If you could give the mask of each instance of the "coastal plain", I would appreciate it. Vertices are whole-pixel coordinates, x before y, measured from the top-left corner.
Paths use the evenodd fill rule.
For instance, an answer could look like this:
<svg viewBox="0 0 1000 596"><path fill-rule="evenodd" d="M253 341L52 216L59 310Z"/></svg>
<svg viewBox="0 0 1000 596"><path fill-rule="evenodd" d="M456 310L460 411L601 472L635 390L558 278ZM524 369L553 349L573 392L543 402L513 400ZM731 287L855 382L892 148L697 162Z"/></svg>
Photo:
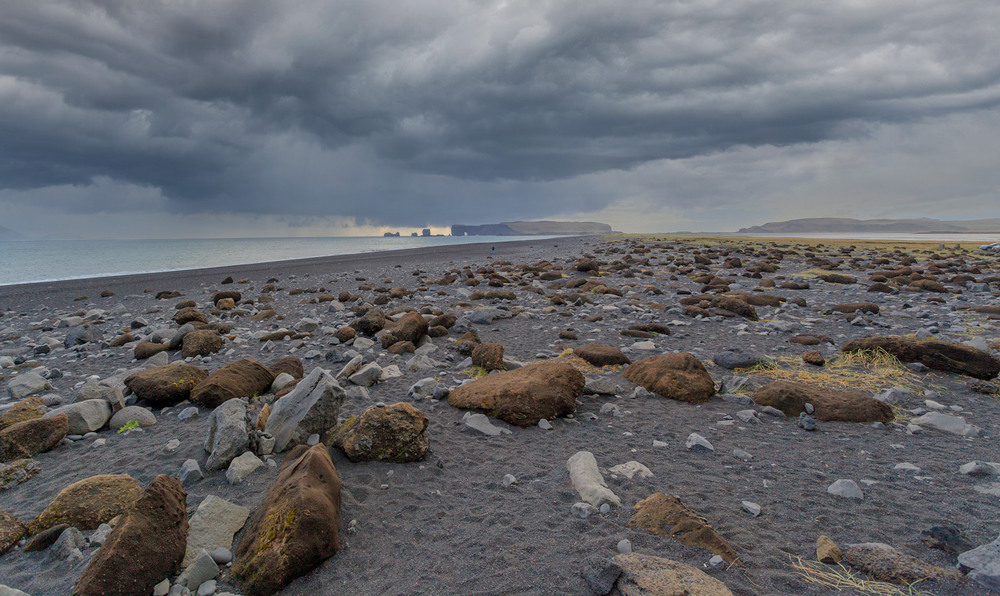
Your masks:
<svg viewBox="0 0 1000 596"><path fill-rule="evenodd" d="M0 537L13 536L0 556L0 584L33 595L95 593L109 568L134 569L132 585L204 594L682 594L915 594L987 594L1000 583L1000 545L968 566L966 553L994 542L1000 533L1000 359L1000 256L949 244L671 236L593 236L442 247L166 273L1 287L0 297ZM290 529L284 546L267 539L269 512L290 494L337 512L327 516L333 537ZM184 549L221 500L245 519L226 535L231 560L205 549L216 568L211 577L194 581L193 560L211 569L203 553ZM153 501L177 507L182 561L159 570L155 545L126 542L142 524L167 523L143 511ZM137 375L180 363L202 370L183 396L166 402L133 382ZM99 476L101 485L69 513L52 505L69 486ZM323 554L304 567L281 558L300 540ZM247 438L224 454L220 428ZM235 381L207 376L227 367L245 367ZM844 555L820 562L824 536ZM65 524L47 545L37 541L57 521ZM71 427L83 433L51 428L64 412ZM277 557L256 568L255 558L271 548ZM133 546L122 559L107 558L124 543ZM295 474L324 486L307 492ZM365 422L378 432L358 438ZM305 418L287 412L303 402Z"/></svg>

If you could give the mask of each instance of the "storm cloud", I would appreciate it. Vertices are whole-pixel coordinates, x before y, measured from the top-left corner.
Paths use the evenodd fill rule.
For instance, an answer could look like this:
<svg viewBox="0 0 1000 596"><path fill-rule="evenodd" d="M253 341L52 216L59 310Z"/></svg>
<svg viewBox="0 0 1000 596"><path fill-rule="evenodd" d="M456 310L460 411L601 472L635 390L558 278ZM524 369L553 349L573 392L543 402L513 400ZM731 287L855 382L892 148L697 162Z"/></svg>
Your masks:
<svg viewBox="0 0 1000 596"><path fill-rule="evenodd" d="M597 216L621 229L728 229L786 216L994 216L1000 180L993 157L1000 148L1000 35L1000 4L990 0L947 3L930 0L796 2L788 0L566 1L322 1L216 0L211 2L6 0L0 17L0 204L6 221L39 228L38 218L153 226L231 219L237 227L262 220L280 233L282 226L417 226L547 217Z"/></svg>

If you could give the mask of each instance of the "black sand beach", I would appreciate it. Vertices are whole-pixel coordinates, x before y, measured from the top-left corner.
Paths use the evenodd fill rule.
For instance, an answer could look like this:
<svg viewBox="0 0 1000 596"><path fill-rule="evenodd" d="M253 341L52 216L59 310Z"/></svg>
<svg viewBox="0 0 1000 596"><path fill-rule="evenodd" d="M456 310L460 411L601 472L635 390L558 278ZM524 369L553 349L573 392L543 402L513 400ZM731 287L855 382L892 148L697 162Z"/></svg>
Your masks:
<svg viewBox="0 0 1000 596"><path fill-rule="evenodd" d="M341 378L349 392L338 418L357 416L378 403L408 402L427 416L430 452L416 462L351 462L337 446L329 449L341 486L339 551L282 589L280 594L587 594L598 593L586 578L627 539L635 553L669 559L700 570L737 594L830 594L835 588L815 580L825 568L845 575L852 567L815 565L817 537L827 535L845 550L855 543L883 543L926 564L952 573L915 583L912 594L987 594L985 587L954 572L957 554L930 547L921 534L937 526L957 527L972 546L987 544L1000 534L1000 478L959 473L964 463L1000 461L1000 398L988 380L891 361L844 360L842 349L850 340L872 336L930 337L970 345L995 359L1000 339L998 315L1000 259L968 250L791 241L693 241L580 237L408 250L168 273L1 287L0 356L11 360L0 372L2 386L37 368L48 371L50 388L37 392L49 408L74 402L88 378L113 389L147 361L133 359L134 341L114 348L106 345L130 327L135 341L148 341L156 330L177 330L175 304L192 299L209 324L224 324L221 351L188 362L210 372L247 357L268 365L288 355L300 359L306 376L318 366L336 375L357 351L368 362L400 370L365 389ZM69 484L100 474L129 474L144 488L160 474L177 476L185 460L195 459L204 471L212 408L199 406L194 418L178 419L190 402L150 409L157 423L125 434L104 428L33 456L40 472L0 492L0 508L28 524ZM491 417L507 433L490 437L466 426L465 411L443 398L413 396L409 388L427 377L452 390L478 373L455 347L466 326L485 343L500 343L510 369L536 362L570 364L588 379L571 415L522 428ZM874 396L893 387L905 388L888 423L818 420L816 431L801 429L797 415L770 415L752 401L755 390L777 379ZM570 351L591 342L619 348L634 362L663 353L688 352L705 365L720 394L693 404L648 393L624 378L624 366L594 367ZM334 339L334 333L375 305L389 315L401 308L457 316L458 329L416 343L431 363L412 363L413 353L390 354L378 340L362 350ZM30 594L70 594L99 547L85 543L76 557L24 551L28 535L0 557L0 583ZM732 546L740 564L709 564L713 552L629 524L636 503L655 493L677 496ZM224 467L184 486L188 515L212 494L254 512L278 475L283 454L275 454L238 484L229 484ZM580 517L572 508L582 500L570 480L566 461L579 451L590 451L622 506ZM979 428L962 436L911 422L938 408ZM66 335L86 323L99 332L99 340L63 347ZM827 488L840 479L853 480L864 493L860 500L830 494ZM229 567L222 566L215 593L245 593ZM263 405L277 398L268 392L244 396L252 425ZM653 474L630 479L609 469L634 460ZM234 309L218 309L211 299L215 291L240 291ZM753 361L735 369L720 362L731 347ZM262 342L260 334L306 328L298 338ZM687 449L692 432L707 438L714 450ZM803 363L802 354L816 350L828 362L824 368ZM626 336L621 331L640 325L662 325L661 331ZM822 281L830 272L854 277L854 284ZM864 308L833 310L836 305L875 303L877 314ZM817 337L815 346L789 341L803 333ZM184 362L180 352L168 351L154 358ZM0 413L19 401L3 391ZM760 505L760 516L751 515L742 502ZM711 300L729 294L743 306ZM232 551L247 537L246 528L236 535ZM267 307L275 317L251 320ZM488 318L471 317L482 309L495 309ZM886 292L868 292L874 283L885 283ZM175 298L156 299L165 290L179 293Z"/></svg>

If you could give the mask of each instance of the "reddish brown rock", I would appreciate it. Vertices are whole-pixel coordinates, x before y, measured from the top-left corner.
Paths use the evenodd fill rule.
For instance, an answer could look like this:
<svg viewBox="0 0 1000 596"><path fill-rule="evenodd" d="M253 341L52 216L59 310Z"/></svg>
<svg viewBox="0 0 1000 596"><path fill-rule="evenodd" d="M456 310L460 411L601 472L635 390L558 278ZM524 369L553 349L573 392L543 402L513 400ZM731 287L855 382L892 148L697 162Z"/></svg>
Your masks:
<svg viewBox="0 0 1000 596"><path fill-rule="evenodd" d="M378 406L366 409L360 416L350 418L338 426L332 439L332 443L341 449L351 461L388 461L400 463L418 461L425 458L429 450L429 438L425 435L429 420L425 414L408 403L402 402L385 406Z"/></svg>
<svg viewBox="0 0 1000 596"><path fill-rule="evenodd" d="M143 360L151 357L161 352L167 351L170 345L151 342L141 342L133 348L133 356L138 360Z"/></svg>
<svg viewBox="0 0 1000 596"><path fill-rule="evenodd" d="M387 348L387 351L392 354L414 353L416 348L412 342L406 341L400 341L394 343Z"/></svg>
<svg viewBox="0 0 1000 596"><path fill-rule="evenodd" d="M860 302L856 303L852 303L838 304L831 307L831 310L842 313L852 314L858 311L867 314L878 314L880 310L879 306L873 303L867 302Z"/></svg>
<svg viewBox="0 0 1000 596"><path fill-rule="evenodd" d="M384 312L379 308L372 308L366 312L364 316L351 323L351 326L359 333L370 336L373 336L384 328L386 324L386 318Z"/></svg>
<svg viewBox="0 0 1000 596"><path fill-rule="evenodd" d="M133 507L126 512L101 547L93 556L83 574L73 589L73 596L137 596L150 594L157 583L178 573L185 553L188 530L186 507L186 494L178 479L161 474L153 480Z"/></svg>
<svg viewBox="0 0 1000 596"><path fill-rule="evenodd" d="M501 370L506 370L503 358L504 354L504 350L502 345L498 343L487 343L483 344L477 344L473 349L471 354L474 367L478 366L488 371Z"/></svg>
<svg viewBox="0 0 1000 596"><path fill-rule="evenodd" d="M275 378L282 372L289 374L296 379L300 379L304 377L304 368L300 359L295 357L284 357L270 364L268 368Z"/></svg>
<svg viewBox="0 0 1000 596"><path fill-rule="evenodd" d="M822 354L816 350L815 350L804 353L802 356L803 362L811 365L818 366L825 366L826 361Z"/></svg>
<svg viewBox="0 0 1000 596"><path fill-rule="evenodd" d="M732 592L719 580L696 568L664 558L634 553L614 555L612 562L620 571L612 593L627 596L733 596Z"/></svg>
<svg viewBox="0 0 1000 596"><path fill-rule="evenodd" d="M221 336L213 331L205 330L197 330L185 334L182 341L181 355L185 358L199 356L206 356L218 352L222 347L223 341Z"/></svg>
<svg viewBox="0 0 1000 596"><path fill-rule="evenodd" d="M273 594L296 578L314 569L338 550L338 536L340 525L340 481L326 447L321 444L308 449L301 446L294 449L287 457L277 478L269 488L262 503L253 516L236 551L232 575L242 581L242 592L248 596L260 596Z"/></svg>
<svg viewBox="0 0 1000 596"><path fill-rule="evenodd" d="M893 336L871 337L853 340L844 345L842 349L845 353L864 350L882 349L904 363L919 362L930 368L974 377L985 380L993 379L1000 371L1000 360L989 353L966 345L939 340L923 340L912 337Z"/></svg>
<svg viewBox="0 0 1000 596"><path fill-rule="evenodd" d="M171 319L179 325L195 321L203 323L207 323L208 321L207 316L197 310L197 309L190 307L179 310Z"/></svg>
<svg viewBox="0 0 1000 596"><path fill-rule="evenodd" d="M541 418L552 419L575 412L576 399L581 393L586 382L583 375L567 363L543 363L529 365L513 370L485 376L457 388L449 394L448 403L455 407L477 410L521 427L536 425Z"/></svg>
<svg viewBox="0 0 1000 596"><path fill-rule="evenodd" d="M601 344L587 344L573 349L573 354L595 366L605 366L631 364L631 360L620 350L612 346Z"/></svg>
<svg viewBox="0 0 1000 596"><path fill-rule="evenodd" d="M249 359L242 359L227 365L211 374L191 390L191 400L196 403L205 407L214 408L233 398L250 397L268 392L274 380L274 376L267 367L255 360Z"/></svg>
<svg viewBox="0 0 1000 596"><path fill-rule="evenodd" d="M705 367L696 357L689 353L676 353L653 356L639 361L626 368L623 373L626 379L664 397L681 401L696 403L706 401L715 394L715 384Z"/></svg>
<svg viewBox="0 0 1000 596"><path fill-rule="evenodd" d="M0 461L6 462L24 458L29 458L38 453L49 451L59 444L68 433L69 425L68 416L64 414L58 414L51 417L30 420L14 424L0 431Z"/></svg>
<svg viewBox="0 0 1000 596"><path fill-rule="evenodd" d="M208 377L208 372L200 368L183 363L175 363L164 366L152 368L131 375L124 380L125 385L139 398L156 407L168 407L189 399L192 389L199 383Z"/></svg>
<svg viewBox="0 0 1000 596"><path fill-rule="evenodd" d="M355 338L356 336L356 332L354 328L349 326L346 326L339 329L334 333L334 337L341 343L345 343Z"/></svg>
<svg viewBox="0 0 1000 596"><path fill-rule="evenodd" d="M790 416L796 416L805 411L805 404L810 403L814 408L814 415L818 420L856 422L890 422L895 418L890 406L863 393L834 390L786 381L775 381L759 389L753 396L755 403L773 407Z"/></svg>
<svg viewBox="0 0 1000 596"><path fill-rule="evenodd" d="M415 312L410 312L399 319L392 328L392 334L396 337L398 341L408 341L416 345L427 334L429 326L422 314Z"/></svg>
<svg viewBox="0 0 1000 596"><path fill-rule="evenodd" d="M226 299L232 300L234 304L240 302L242 295L240 291L219 291L214 293L211 299L212 303L218 306L221 300Z"/></svg>
<svg viewBox="0 0 1000 596"><path fill-rule="evenodd" d="M109 347L119 347L131 342L135 341L134 336L130 333L124 333L109 342Z"/></svg>

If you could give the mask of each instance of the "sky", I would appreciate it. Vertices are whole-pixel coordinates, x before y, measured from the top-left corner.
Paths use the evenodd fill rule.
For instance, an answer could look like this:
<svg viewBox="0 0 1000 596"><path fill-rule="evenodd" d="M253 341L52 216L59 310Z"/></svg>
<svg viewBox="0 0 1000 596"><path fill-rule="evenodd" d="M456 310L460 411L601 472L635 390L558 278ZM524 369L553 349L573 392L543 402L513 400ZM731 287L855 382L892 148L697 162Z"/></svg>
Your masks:
<svg viewBox="0 0 1000 596"><path fill-rule="evenodd" d="M0 225L37 237L121 238L378 234L386 230L447 229L448 225L536 219L599 220L625 232L720 231L798 217L929 217L959 219L1000 216L1000 3L995 0L672 0L507 0L351 0L0 0Z"/></svg>

